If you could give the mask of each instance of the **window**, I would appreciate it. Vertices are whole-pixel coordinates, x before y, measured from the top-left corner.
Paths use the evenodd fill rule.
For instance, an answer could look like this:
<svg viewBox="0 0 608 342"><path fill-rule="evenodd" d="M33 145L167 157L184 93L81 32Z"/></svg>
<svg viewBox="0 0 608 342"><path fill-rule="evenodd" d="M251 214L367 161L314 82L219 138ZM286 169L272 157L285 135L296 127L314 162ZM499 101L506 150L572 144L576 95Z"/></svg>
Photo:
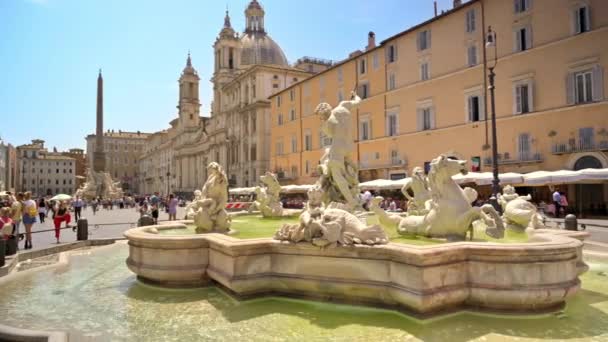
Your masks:
<svg viewBox="0 0 608 342"><path fill-rule="evenodd" d="M475 66L477 63L477 52L476 45L472 45L468 47L467 52L467 60L468 66Z"/></svg>
<svg viewBox="0 0 608 342"><path fill-rule="evenodd" d="M294 121L296 118L296 114L295 109L291 109L290 112L290 121Z"/></svg>
<svg viewBox="0 0 608 342"><path fill-rule="evenodd" d="M337 94L338 103L344 100L344 98L343 91L340 89Z"/></svg>
<svg viewBox="0 0 608 342"><path fill-rule="evenodd" d="M566 89L567 91L567 100L568 104L572 104L587 103L595 101L602 101L604 97L604 91L603 70L600 64L588 67L584 66L574 72L570 72L567 77Z"/></svg>
<svg viewBox="0 0 608 342"><path fill-rule="evenodd" d="M466 31L467 33L471 33L475 31L476 27L475 16L475 9L470 9L470 10L466 12Z"/></svg>
<svg viewBox="0 0 608 342"><path fill-rule="evenodd" d="M417 41L418 51L422 51L427 49L431 47L431 31L429 30L419 31L417 37Z"/></svg>
<svg viewBox="0 0 608 342"><path fill-rule="evenodd" d="M281 105L282 101L281 96L277 96L277 107L281 107Z"/></svg>
<svg viewBox="0 0 608 342"><path fill-rule="evenodd" d="M428 62L422 62L420 66L420 77L422 81L428 80L430 78L429 71L429 66Z"/></svg>
<svg viewBox="0 0 608 342"><path fill-rule="evenodd" d="M339 83L342 83L343 81L343 70L341 66L339 69L338 67L337 74L337 78Z"/></svg>
<svg viewBox="0 0 608 342"><path fill-rule="evenodd" d="M527 133L523 133L519 135L518 140L518 150L519 160L529 160L531 156L530 149L530 135Z"/></svg>
<svg viewBox="0 0 608 342"><path fill-rule="evenodd" d="M312 149L312 136L310 130L307 130L305 134L305 150L307 151L311 151Z"/></svg>
<svg viewBox="0 0 608 342"><path fill-rule="evenodd" d="M476 122L481 120L482 118L481 112L482 112L480 97L479 95L472 95L467 98L468 115L469 121L470 122Z"/></svg>
<svg viewBox="0 0 608 342"><path fill-rule="evenodd" d="M305 173L308 174L310 173L310 163L307 159L305 162Z"/></svg>
<svg viewBox="0 0 608 342"><path fill-rule="evenodd" d="M283 116L282 114L278 114L278 124L279 126L283 125Z"/></svg>
<svg viewBox="0 0 608 342"><path fill-rule="evenodd" d="M393 165L397 165L401 164L401 161L399 157L399 152L396 150L392 150L390 151L391 163Z"/></svg>
<svg viewBox="0 0 608 342"><path fill-rule="evenodd" d="M514 88L514 99L515 97L514 110L515 114L523 114L532 111L532 81L525 81L516 84Z"/></svg>
<svg viewBox="0 0 608 342"><path fill-rule="evenodd" d="M387 51L387 59L388 63L392 63L396 61L397 59L397 48L395 44L388 46Z"/></svg>
<svg viewBox="0 0 608 342"><path fill-rule="evenodd" d="M582 150L588 150L594 148L594 131L593 127L587 127L585 128L580 128L579 131L579 148Z"/></svg>
<svg viewBox="0 0 608 342"><path fill-rule="evenodd" d="M592 73L590 70L588 71L579 72L575 74L575 90L576 98L575 96L576 103L585 103L593 101L592 86Z"/></svg>
<svg viewBox="0 0 608 342"><path fill-rule="evenodd" d="M59 174L60 173L58 168L57 170L56 168L56 173Z"/></svg>
<svg viewBox="0 0 608 342"><path fill-rule="evenodd" d="M578 34L586 32L590 30L589 19L589 10L587 6L582 6L575 9L573 17L574 17L574 23L575 33Z"/></svg>
<svg viewBox="0 0 608 342"><path fill-rule="evenodd" d="M517 29L515 32L515 52L519 52L527 50L531 48L532 47L531 36L531 31L529 27L524 27Z"/></svg>
<svg viewBox="0 0 608 342"><path fill-rule="evenodd" d="M431 104L425 104L425 106L417 108L417 117L418 115L417 121L418 131L430 130L435 128L435 114Z"/></svg>
<svg viewBox="0 0 608 342"><path fill-rule="evenodd" d="M324 76L320 76L319 79L319 89L320 91L324 91L325 85L325 78Z"/></svg>
<svg viewBox="0 0 608 342"><path fill-rule="evenodd" d="M361 75L365 74L367 70L366 69L366 61L365 59L361 59L359 62L359 72Z"/></svg>
<svg viewBox="0 0 608 342"><path fill-rule="evenodd" d="M290 101L294 101L295 99L295 90L293 89L291 89L289 95L290 93Z"/></svg>
<svg viewBox="0 0 608 342"><path fill-rule="evenodd" d="M392 74L389 74L389 78L388 87L389 90L394 90L396 87L396 77L394 73L390 73Z"/></svg>
<svg viewBox="0 0 608 342"><path fill-rule="evenodd" d="M283 144L282 140L278 140L276 144L276 155L283 155Z"/></svg>
<svg viewBox="0 0 608 342"><path fill-rule="evenodd" d="M361 120L360 125L360 135L359 140L363 141L372 139L371 138L371 124L369 118L365 118Z"/></svg>
<svg viewBox="0 0 608 342"><path fill-rule="evenodd" d="M298 175L297 166L292 166L291 169L291 175L293 178L297 178Z"/></svg>
<svg viewBox="0 0 608 342"><path fill-rule="evenodd" d="M388 113L386 118L387 122L387 136L394 136L398 135L398 118L397 113Z"/></svg>
<svg viewBox="0 0 608 342"><path fill-rule="evenodd" d="M514 2L514 11L517 15L517 13L522 13L528 10L530 5L530 0L513 0Z"/></svg>
<svg viewBox="0 0 608 342"><path fill-rule="evenodd" d="M375 52L372 56L372 61L373 69L376 70L379 68L379 57L377 52Z"/></svg>
<svg viewBox="0 0 608 342"><path fill-rule="evenodd" d="M297 151L297 140L295 136L292 136L291 139L291 151L292 153L296 153Z"/></svg>
<svg viewBox="0 0 608 342"><path fill-rule="evenodd" d="M369 97L369 84L365 83L359 86L359 96L362 98L360 99L365 99Z"/></svg>
<svg viewBox="0 0 608 342"><path fill-rule="evenodd" d="M310 96L310 85L309 83L305 83L303 86L303 91L304 97L306 97Z"/></svg>

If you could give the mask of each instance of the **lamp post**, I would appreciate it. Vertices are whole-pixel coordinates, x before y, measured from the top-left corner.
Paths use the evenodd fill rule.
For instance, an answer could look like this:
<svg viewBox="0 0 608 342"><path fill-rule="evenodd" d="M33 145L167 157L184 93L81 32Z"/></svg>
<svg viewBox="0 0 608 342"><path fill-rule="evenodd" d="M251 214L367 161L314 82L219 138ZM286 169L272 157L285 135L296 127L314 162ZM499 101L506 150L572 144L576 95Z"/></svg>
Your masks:
<svg viewBox="0 0 608 342"><path fill-rule="evenodd" d="M167 171L166 175L167 179L166 177L167 185L167 197L170 193L170 177L171 173L168 171Z"/></svg>
<svg viewBox="0 0 608 342"><path fill-rule="evenodd" d="M489 86L491 102L491 119L492 141L492 166L493 170L492 191L492 204L499 213L502 214L502 209L497 200L497 196L501 191L500 186L498 162L497 135L495 101L495 76L494 69L497 63L497 49L496 34L489 25L486 37L486 48L494 47L494 59L489 68Z"/></svg>
<svg viewBox="0 0 608 342"><path fill-rule="evenodd" d="M229 192L231 176L230 175L230 162L231 164L230 157L231 141L230 137L225 138L226 146L226 168L227 184L227 188L228 198L230 198L230 194Z"/></svg>

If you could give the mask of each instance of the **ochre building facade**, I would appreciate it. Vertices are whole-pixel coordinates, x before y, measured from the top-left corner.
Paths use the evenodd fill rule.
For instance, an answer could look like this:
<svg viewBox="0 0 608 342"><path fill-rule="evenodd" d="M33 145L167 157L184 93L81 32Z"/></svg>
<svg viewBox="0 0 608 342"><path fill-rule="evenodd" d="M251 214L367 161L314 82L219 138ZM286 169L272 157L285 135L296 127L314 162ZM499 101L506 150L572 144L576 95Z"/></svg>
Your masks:
<svg viewBox="0 0 608 342"><path fill-rule="evenodd" d="M354 89L364 100L353 113L356 147L351 156L358 161L361 181L383 178L404 178L416 166L427 167L431 159L440 154L471 161L473 170L491 171L491 133L489 116L491 108L487 80L487 67L494 65L496 55L496 99L498 161L500 172L529 172L539 170L580 169L590 167L608 167L608 103L606 99L608 52L608 2L600 0L472 0L376 44L371 32L365 50L352 53L348 59L271 96L271 169L279 174L283 183L309 184L316 180L318 162L329 140L320 133L321 121L313 112L318 103L327 102L334 107ZM608 187L600 185L590 189L595 202L608 201ZM493 46L484 47L488 25L496 35L496 54Z"/></svg>

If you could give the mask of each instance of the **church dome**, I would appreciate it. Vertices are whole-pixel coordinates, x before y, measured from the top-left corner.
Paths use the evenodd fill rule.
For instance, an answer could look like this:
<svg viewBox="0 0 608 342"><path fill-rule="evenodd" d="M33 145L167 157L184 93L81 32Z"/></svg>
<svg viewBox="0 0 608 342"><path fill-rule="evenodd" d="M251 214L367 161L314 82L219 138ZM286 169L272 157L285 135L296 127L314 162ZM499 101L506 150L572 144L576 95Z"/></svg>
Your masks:
<svg viewBox="0 0 608 342"><path fill-rule="evenodd" d="M285 66L288 66L288 61L283 51L280 47L269 35L264 32L256 31L244 33L241 38L241 65L270 64Z"/></svg>

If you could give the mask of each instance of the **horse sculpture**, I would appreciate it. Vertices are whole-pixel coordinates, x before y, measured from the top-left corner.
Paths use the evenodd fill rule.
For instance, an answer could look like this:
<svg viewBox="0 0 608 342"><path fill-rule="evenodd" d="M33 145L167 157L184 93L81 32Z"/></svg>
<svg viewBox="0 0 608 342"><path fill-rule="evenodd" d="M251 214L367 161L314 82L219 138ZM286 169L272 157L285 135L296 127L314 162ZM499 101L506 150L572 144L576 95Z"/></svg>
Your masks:
<svg viewBox="0 0 608 342"><path fill-rule="evenodd" d="M256 199L255 204L264 217L279 217L283 215L283 209L282 204L280 201L280 193L281 187L276 177L273 173L267 172L264 175L260 176L260 180L264 186L262 187L256 187Z"/></svg>
<svg viewBox="0 0 608 342"><path fill-rule="evenodd" d="M428 178L431 191L430 211L426 215L404 217L400 222L397 229L400 234L410 234L446 238L453 240L464 240L468 231L472 229L472 221L483 219L487 225L486 234L495 238L502 238L504 234L503 222L494 208L488 204L481 207L471 207L470 196L453 180L451 176L461 173L466 173L466 161L449 159L443 155L431 161L431 167Z"/></svg>

